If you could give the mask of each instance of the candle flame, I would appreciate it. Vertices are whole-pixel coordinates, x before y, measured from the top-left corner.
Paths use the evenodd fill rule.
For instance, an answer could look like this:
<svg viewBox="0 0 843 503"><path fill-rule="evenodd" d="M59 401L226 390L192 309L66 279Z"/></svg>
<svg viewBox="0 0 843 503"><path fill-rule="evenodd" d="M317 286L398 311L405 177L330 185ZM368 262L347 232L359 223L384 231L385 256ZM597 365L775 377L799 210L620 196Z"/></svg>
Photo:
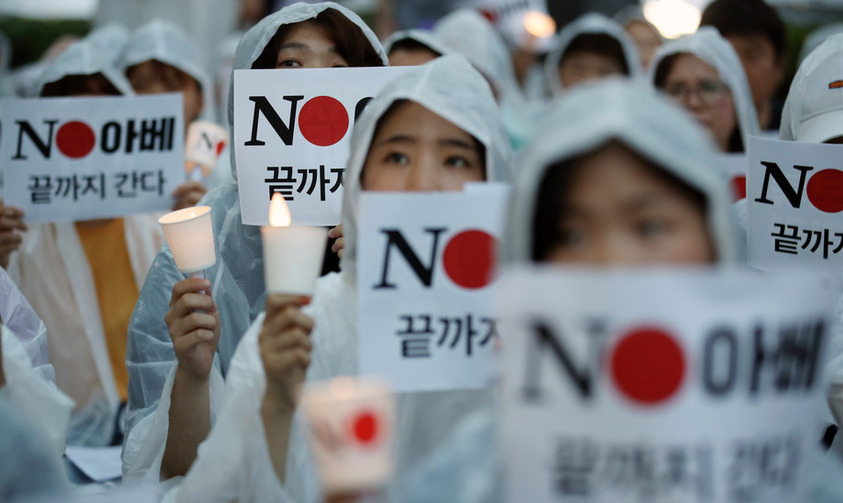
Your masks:
<svg viewBox="0 0 843 503"><path fill-rule="evenodd" d="M529 11L524 18L524 28L532 35L538 38L545 38L550 36L556 31L556 24L552 17L544 13L537 11Z"/></svg>
<svg viewBox="0 0 843 503"><path fill-rule="evenodd" d="M272 195L269 212L269 217L270 225L274 227L285 227L291 225L291 217L289 209L281 193L277 192Z"/></svg>

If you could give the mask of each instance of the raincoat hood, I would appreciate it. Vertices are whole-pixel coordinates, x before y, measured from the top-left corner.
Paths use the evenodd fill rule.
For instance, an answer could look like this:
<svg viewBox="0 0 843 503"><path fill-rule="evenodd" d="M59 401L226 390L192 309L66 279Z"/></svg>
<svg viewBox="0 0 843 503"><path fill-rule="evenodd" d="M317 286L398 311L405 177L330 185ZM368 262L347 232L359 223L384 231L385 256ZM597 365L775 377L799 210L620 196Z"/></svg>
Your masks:
<svg viewBox="0 0 843 503"><path fill-rule="evenodd" d="M544 69L547 82L552 95L557 96L564 92L564 87L559 78L558 69L561 59L568 47L576 37L585 34L600 34L607 35L618 41L624 53L626 63L630 78L638 75L640 66L638 52L634 42L619 24L606 16L596 13L588 13L578 18L560 30L555 42L546 59Z"/></svg>
<svg viewBox="0 0 843 503"><path fill-rule="evenodd" d="M477 11L470 9L460 9L440 19L433 28L433 33L445 46L467 58L492 84L502 102L511 99L520 93L515 77L510 54L502 38L491 23Z"/></svg>
<svg viewBox="0 0 843 503"><path fill-rule="evenodd" d="M284 8L264 18L257 24L245 33L237 47L234 58L233 70L242 69L250 69L272 38L282 26L294 24L316 18L321 13L329 9L336 10L353 23L358 26L375 51L379 54L384 65L388 67L388 57L378 38L363 20L351 10L332 2L324 2L315 4L297 3ZM233 97L234 89L233 72L232 72L229 91L228 112L230 135L234 138L233 112L234 101ZM231 149L231 164L232 176L236 182L237 178L234 149Z"/></svg>
<svg viewBox="0 0 843 503"><path fill-rule="evenodd" d="M704 130L687 114L643 84L616 78L574 88L551 108L523 153L510 207L508 226L503 238L504 260L508 262L528 262L532 260L533 237L532 232L539 188L549 167L556 163L588 153L614 139L700 192L706 197L708 225L719 263L733 263L737 258L735 235L730 212L730 200L724 185L713 167L717 164L715 147Z"/></svg>
<svg viewBox="0 0 843 503"><path fill-rule="evenodd" d="M720 78L729 88L732 94L735 107L735 112L738 122L744 147L746 150L749 137L759 134L759 124L744 70L738 57L730 43L719 34L714 27L701 27L696 33L667 43L662 46L657 50L650 67L650 81L654 83L656 74L664 59L673 55L685 53L694 55L716 69Z"/></svg>
<svg viewBox="0 0 843 503"><path fill-rule="evenodd" d="M125 26L115 23L110 23L95 29L84 38L93 45L99 51L106 55L114 65L119 65L119 61L122 54L130 37L130 32Z"/></svg>
<svg viewBox="0 0 843 503"><path fill-rule="evenodd" d="M808 55L800 66L793 80L783 108L779 139L793 141L823 142L843 135L843 58L843 32L831 36Z"/></svg>
<svg viewBox="0 0 843 503"><path fill-rule="evenodd" d="M396 101L409 100L421 105L469 133L486 148L486 181L510 182L511 175L509 142L499 114L495 100L485 79L466 59L459 55L448 55L436 59L396 79L384 88L378 96L371 101L354 127L351 140L351 152L346 171L342 209L344 248L342 268L347 278L355 278L353 271L356 260L356 235L359 219L360 179L372 139L378 122Z"/></svg>
<svg viewBox="0 0 843 503"><path fill-rule="evenodd" d="M106 54L97 49L95 45L84 39L73 43L51 64L47 67L38 84L35 96L40 96L45 86L71 75L90 75L101 73L123 96L130 96L134 95L131 85L122 73L115 67Z"/></svg>
<svg viewBox="0 0 843 503"><path fill-rule="evenodd" d="M176 25L168 21L157 19L139 27L129 39L121 58L120 66L124 73L129 67L152 60L156 60L174 67L195 79L200 86L203 97L203 110L200 117L211 117L207 112L213 105L213 98L211 81L205 69L205 63L202 53L189 35Z"/></svg>
<svg viewBox="0 0 843 503"><path fill-rule="evenodd" d="M399 42L407 40L411 40L419 43L441 56L451 52L431 31L419 29L411 29L409 30L397 31L384 40L383 44L385 52L388 54L392 51L394 45Z"/></svg>

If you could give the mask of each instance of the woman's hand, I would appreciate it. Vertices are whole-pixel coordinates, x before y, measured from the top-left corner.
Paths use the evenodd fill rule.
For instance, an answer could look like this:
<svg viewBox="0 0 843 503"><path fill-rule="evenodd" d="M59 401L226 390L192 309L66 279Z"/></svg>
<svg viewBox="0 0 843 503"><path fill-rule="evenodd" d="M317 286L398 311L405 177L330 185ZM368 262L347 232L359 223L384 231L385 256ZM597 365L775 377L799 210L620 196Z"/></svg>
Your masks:
<svg viewBox="0 0 843 503"><path fill-rule="evenodd" d="M23 232L27 230L27 226L22 221L24 213L21 209L4 205L2 200L0 200L0 267L7 268L9 264L10 255L19 248L22 242L22 236L18 231Z"/></svg>
<svg viewBox="0 0 843 503"><path fill-rule="evenodd" d="M195 278L189 278L174 284L169 310L165 317L178 361L179 369L186 375L198 381L208 381L220 335L220 319L217 307L210 293L210 280Z"/></svg>
<svg viewBox="0 0 843 503"><path fill-rule="evenodd" d="M291 411L295 408L311 357L312 342L309 337L314 325L313 319L301 312L301 307L310 302L307 297L277 294L271 294L267 297L266 314L259 337L260 352L267 378L267 388L264 402L270 402L275 406Z"/></svg>
<svg viewBox="0 0 843 503"><path fill-rule="evenodd" d="M329 239L337 239L334 243L331 248L333 252L338 254L339 258L342 259L343 257L344 246L343 227L341 223L335 227L329 230L328 235Z"/></svg>
<svg viewBox="0 0 843 503"><path fill-rule="evenodd" d="M207 192L207 188L200 182L196 181L188 181L179 186L172 194L175 200L172 210L174 211L196 205Z"/></svg>

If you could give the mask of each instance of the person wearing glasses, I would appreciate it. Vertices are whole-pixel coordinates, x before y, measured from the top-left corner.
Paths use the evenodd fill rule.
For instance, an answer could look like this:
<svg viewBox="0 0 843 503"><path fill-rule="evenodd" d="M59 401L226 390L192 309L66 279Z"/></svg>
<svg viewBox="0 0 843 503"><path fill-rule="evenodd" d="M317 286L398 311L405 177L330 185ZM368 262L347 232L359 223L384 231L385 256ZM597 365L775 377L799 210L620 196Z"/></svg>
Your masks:
<svg viewBox="0 0 843 503"><path fill-rule="evenodd" d="M745 74L738 57L731 45L712 27L702 27L694 34L666 44L658 50L651 66L650 79L654 86L688 111L707 129L722 152L735 153L745 152L749 136L759 134L758 121Z"/></svg>

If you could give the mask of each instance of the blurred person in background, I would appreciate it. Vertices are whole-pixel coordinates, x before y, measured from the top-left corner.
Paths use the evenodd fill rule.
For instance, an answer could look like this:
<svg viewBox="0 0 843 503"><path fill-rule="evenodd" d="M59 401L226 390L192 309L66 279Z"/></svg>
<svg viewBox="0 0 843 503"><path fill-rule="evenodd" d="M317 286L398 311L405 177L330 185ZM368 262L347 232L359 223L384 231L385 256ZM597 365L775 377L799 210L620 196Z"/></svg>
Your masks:
<svg viewBox="0 0 843 503"><path fill-rule="evenodd" d="M647 20L640 5L633 5L625 8L620 11L614 16L614 20L623 27L635 43L637 48L640 59L642 71L646 73L654 56L656 51L665 41L656 27Z"/></svg>
<svg viewBox="0 0 843 503"><path fill-rule="evenodd" d="M773 131L778 130L781 118L782 101L775 96L784 78L785 60L787 51L785 26L775 8L761 0L715 0L706 7L702 14L700 26L713 26L728 40L739 57L747 78L761 131Z"/></svg>

